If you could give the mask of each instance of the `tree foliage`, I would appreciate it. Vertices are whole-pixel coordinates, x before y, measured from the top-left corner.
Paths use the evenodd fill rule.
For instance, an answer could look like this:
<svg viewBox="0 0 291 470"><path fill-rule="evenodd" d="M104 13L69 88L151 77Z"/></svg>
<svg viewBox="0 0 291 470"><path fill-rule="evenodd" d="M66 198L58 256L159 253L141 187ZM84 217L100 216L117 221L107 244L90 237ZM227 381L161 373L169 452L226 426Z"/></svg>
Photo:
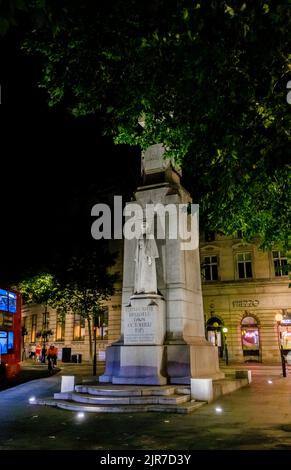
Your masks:
<svg viewBox="0 0 291 470"><path fill-rule="evenodd" d="M57 274L58 279L61 287L61 293L58 305L57 310L60 315L65 315L72 312L81 316L87 322L89 338L89 349L90 357L92 357L92 327L94 323L94 319L98 317L103 307L104 301L108 300L114 293L114 284L118 278L118 274L108 271L109 266L114 264L114 256L109 255L109 253L103 253L103 257L100 253L85 250L70 259L65 269Z"/></svg>
<svg viewBox="0 0 291 470"><path fill-rule="evenodd" d="M40 273L33 276L29 276L20 281L17 286L17 290L21 293L24 303L29 304L38 304L44 306L50 306L54 307L56 305L59 295L60 285L52 274L46 273Z"/></svg>
<svg viewBox="0 0 291 470"><path fill-rule="evenodd" d="M60 318L64 318L69 313L73 313L78 314L87 321L89 334L89 340L90 356L92 356L92 323L102 310L104 301L108 299L114 292L114 284L118 278L118 273L110 273L110 266L114 266L114 256L105 251L101 252L83 249L68 259L63 258L56 263L52 273L40 273L33 276L29 276L24 279L18 284L17 289L21 292L24 302L28 304L40 304L44 306L46 313L48 307L55 308Z"/></svg>
<svg viewBox="0 0 291 470"><path fill-rule="evenodd" d="M151 0L144 2L137 0L123 0L90 2L85 0L43 1L30 3L32 32L24 44L27 52L40 55L44 64L42 85L48 92L51 107L63 101L75 116L97 113L102 116L104 132L112 134L116 142L139 145L144 148L151 144L162 142L167 150L167 154L180 162L185 172L189 188L195 201L200 203L204 223L213 229L223 229L227 234L239 229L249 238L255 234L267 243L274 241L286 243L290 230L290 123L291 109L286 100L286 87L291 73L291 7L289 1L261 0L250 2L239 0ZM143 130L137 123L142 115L146 124Z"/></svg>

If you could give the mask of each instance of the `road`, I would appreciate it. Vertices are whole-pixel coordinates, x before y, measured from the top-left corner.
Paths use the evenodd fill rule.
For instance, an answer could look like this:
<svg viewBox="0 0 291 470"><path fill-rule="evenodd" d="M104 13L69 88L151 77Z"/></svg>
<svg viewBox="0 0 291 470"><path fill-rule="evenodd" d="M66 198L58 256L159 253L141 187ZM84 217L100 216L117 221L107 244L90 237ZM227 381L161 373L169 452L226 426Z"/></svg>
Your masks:
<svg viewBox="0 0 291 470"><path fill-rule="evenodd" d="M188 415L163 414L159 413L127 414L87 414L84 419L78 419L76 413L43 406L28 404L29 396L51 397L54 392L60 390L61 373L77 373L80 382L86 371L80 367L69 369L51 377L28 382L0 393L0 450L47 450L51 449L70 450L74 449L87 450L178 450L185 449L189 450L222 449L250 450L254 449L267 450L291 450L291 374L286 378L281 377L280 366L274 367L255 367L253 371L253 382L250 386L223 397L213 403L202 407L192 414ZM217 412L215 408L221 408L222 412Z"/></svg>

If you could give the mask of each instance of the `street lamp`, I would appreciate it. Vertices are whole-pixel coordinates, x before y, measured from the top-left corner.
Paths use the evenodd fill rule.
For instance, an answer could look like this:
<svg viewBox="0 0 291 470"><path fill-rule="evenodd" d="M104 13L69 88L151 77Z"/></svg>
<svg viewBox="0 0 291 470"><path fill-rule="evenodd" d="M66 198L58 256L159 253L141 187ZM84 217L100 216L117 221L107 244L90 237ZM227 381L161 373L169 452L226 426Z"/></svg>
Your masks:
<svg viewBox="0 0 291 470"><path fill-rule="evenodd" d="M93 329L94 333L94 349L93 368L93 376L96 376L97 374L97 327L99 327L99 316L98 318L95 314L94 319L94 325Z"/></svg>
<svg viewBox="0 0 291 470"><path fill-rule="evenodd" d="M281 334L279 330L279 326L283 318L283 315L279 313L275 315L275 319L277 324L277 336L279 349L281 361L283 378L287 376L286 371L286 364L285 359L281 342Z"/></svg>
<svg viewBox="0 0 291 470"><path fill-rule="evenodd" d="M223 327L222 329L224 336L224 343L225 359L226 365L228 365L228 354L227 341L227 337L226 335L228 331L228 328L227 327Z"/></svg>
<svg viewBox="0 0 291 470"><path fill-rule="evenodd" d="M101 332L101 340L103 340L103 336L104 318L104 309L102 308L98 308L98 307L94 309L93 323L94 341L94 348L93 369L93 376L97 376L97 328L102 331Z"/></svg>

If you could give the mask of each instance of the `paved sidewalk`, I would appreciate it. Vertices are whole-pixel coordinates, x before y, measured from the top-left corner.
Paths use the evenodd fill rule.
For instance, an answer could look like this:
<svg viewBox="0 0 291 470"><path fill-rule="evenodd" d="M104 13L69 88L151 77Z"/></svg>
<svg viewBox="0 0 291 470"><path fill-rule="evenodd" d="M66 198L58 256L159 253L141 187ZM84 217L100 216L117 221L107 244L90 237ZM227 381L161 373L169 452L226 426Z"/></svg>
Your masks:
<svg viewBox="0 0 291 470"><path fill-rule="evenodd" d="M28 404L29 396L48 397L60 389L61 374L75 371L78 381L88 380L86 368L73 365L57 375L47 378L29 382L0 393L0 449L35 449L124 450L172 450L239 449L243 450L258 449L291 449L291 376L282 379L280 366L265 366L253 371L253 384L223 397L216 402L204 406L191 415L180 415L153 413L133 414L88 414L81 420L76 413L35 405Z"/></svg>
<svg viewBox="0 0 291 470"><path fill-rule="evenodd" d="M8 389L32 380L48 377L50 376L48 369L47 362L45 364L31 360L27 360L22 362L21 363L21 370L19 375L5 384L0 386L0 391ZM54 370L54 374L60 373L70 375L70 374L85 375L91 376L93 365L86 363L79 364L71 363L66 363L58 362L56 369ZM104 366L104 363L98 363L98 371L103 370Z"/></svg>

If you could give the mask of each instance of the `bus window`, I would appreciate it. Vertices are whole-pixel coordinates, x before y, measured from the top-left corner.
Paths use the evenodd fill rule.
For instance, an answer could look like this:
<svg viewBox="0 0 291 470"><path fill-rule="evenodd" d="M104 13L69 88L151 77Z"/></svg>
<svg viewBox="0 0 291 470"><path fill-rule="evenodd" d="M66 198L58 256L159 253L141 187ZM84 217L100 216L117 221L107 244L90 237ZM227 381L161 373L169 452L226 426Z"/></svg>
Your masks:
<svg viewBox="0 0 291 470"><path fill-rule="evenodd" d="M0 368L2 368L2 373L0 369L0 383L3 378L3 366L5 372L4 376L5 380L10 380L18 374L20 370L21 344L21 298L17 293L3 289L0 289Z"/></svg>
<svg viewBox="0 0 291 470"><path fill-rule="evenodd" d="M8 295L8 302L9 312L14 313L16 313L17 305L17 297L15 293L11 292L9 292Z"/></svg>
<svg viewBox="0 0 291 470"><path fill-rule="evenodd" d="M6 331L0 331L0 353L3 354L7 354L8 350L7 345L8 347L7 342L8 336Z"/></svg>
<svg viewBox="0 0 291 470"><path fill-rule="evenodd" d="M10 331L8 333L8 353L12 353L14 348L14 332Z"/></svg>
<svg viewBox="0 0 291 470"><path fill-rule="evenodd" d="M6 291L7 290L0 289L0 310L3 311L14 313L16 313L17 309L17 296L15 293Z"/></svg>
<svg viewBox="0 0 291 470"><path fill-rule="evenodd" d="M3 311L8 311L8 298L7 291L2 289L0 289L0 310Z"/></svg>

